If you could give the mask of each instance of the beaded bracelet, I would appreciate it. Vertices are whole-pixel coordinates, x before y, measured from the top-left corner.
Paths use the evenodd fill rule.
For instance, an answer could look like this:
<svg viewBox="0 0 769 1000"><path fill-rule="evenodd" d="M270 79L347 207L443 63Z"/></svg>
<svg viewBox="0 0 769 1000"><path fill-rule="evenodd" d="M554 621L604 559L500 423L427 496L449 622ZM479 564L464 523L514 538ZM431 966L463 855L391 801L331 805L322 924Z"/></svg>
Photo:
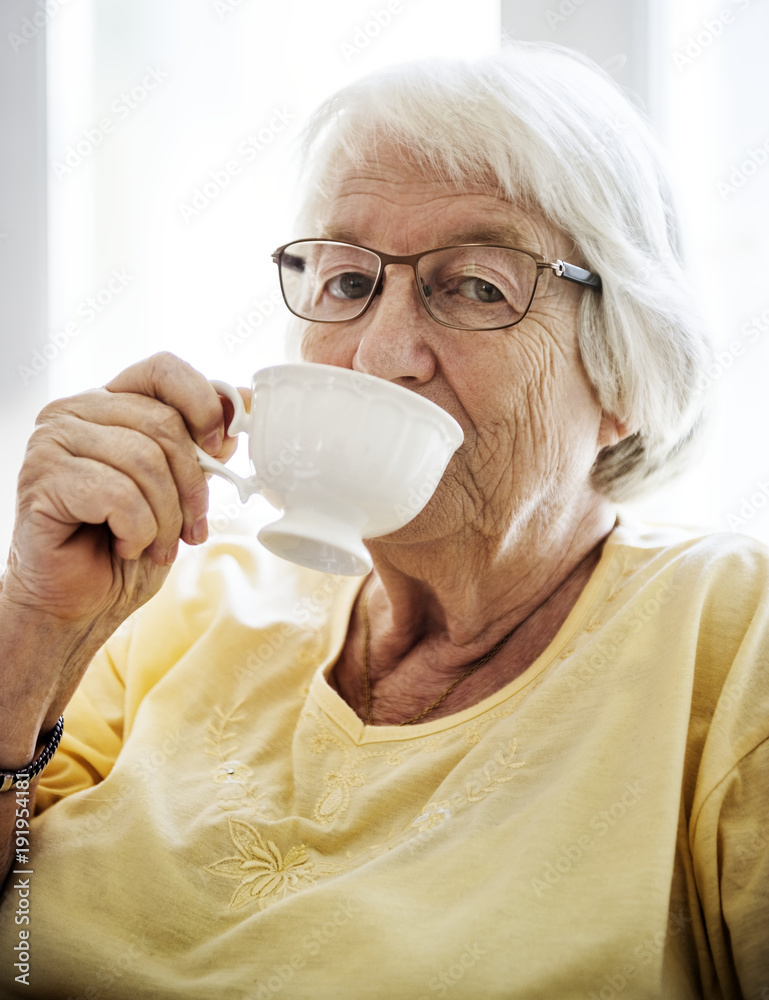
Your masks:
<svg viewBox="0 0 769 1000"><path fill-rule="evenodd" d="M63 715L58 720L39 756L29 765L16 771L8 771L0 770L0 793L15 788L21 781L28 781L40 774L51 760L59 745L63 731Z"/></svg>

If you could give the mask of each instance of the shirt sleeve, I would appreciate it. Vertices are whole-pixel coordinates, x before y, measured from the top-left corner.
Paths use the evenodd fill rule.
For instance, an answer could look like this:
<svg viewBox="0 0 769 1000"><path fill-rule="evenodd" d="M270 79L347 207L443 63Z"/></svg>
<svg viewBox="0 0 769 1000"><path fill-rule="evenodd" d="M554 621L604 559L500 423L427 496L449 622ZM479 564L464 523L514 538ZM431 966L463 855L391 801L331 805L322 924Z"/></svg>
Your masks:
<svg viewBox="0 0 769 1000"><path fill-rule="evenodd" d="M743 997L747 1000L769 1000L769 743L768 739L741 760L710 795L703 806L697 824L695 843L698 889L705 913L709 939L719 980L725 996Z"/></svg>
<svg viewBox="0 0 769 1000"><path fill-rule="evenodd" d="M131 632L130 623L126 623L96 655L65 711L65 728L58 750L40 778L36 800L36 813L40 813L64 797L98 784L109 774L123 745L125 696L125 667Z"/></svg>
<svg viewBox="0 0 769 1000"><path fill-rule="evenodd" d="M702 645L709 647L710 659L717 660L719 651L728 669L719 682L700 763L689 834L697 890L718 983L724 998L769 1000L769 561L764 550L752 548L714 590L712 602L705 608L700 633Z"/></svg>

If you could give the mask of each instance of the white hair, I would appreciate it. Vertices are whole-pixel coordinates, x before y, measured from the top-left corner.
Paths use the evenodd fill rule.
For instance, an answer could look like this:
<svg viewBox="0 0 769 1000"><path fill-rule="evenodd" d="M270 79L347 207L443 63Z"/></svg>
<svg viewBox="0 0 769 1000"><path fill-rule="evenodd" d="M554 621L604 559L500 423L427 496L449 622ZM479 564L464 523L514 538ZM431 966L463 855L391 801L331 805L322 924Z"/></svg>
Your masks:
<svg viewBox="0 0 769 1000"><path fill-rule="evenodd" d="M703 374L710 358L710 341L681 265L674 211L658 145L646 122L606 73L582 55L555 45L511 43L499 53L471 63L441 59L411 63L371 75L345 88L321 106L306 130L304 153L309 166L309 193L301 215L302 225L314 224L326 195L326 184L340 155L363 164L378 141L399 149L429 175L457 185L492 184L508 201L537 210L574 241L581 264L602 275L602 292L586 290L581 303L579 341L584 365L602 408L635 432L599 455L592 473L595 487L616 500L632 497L676 473L697 439L704 411Z"/></svg>

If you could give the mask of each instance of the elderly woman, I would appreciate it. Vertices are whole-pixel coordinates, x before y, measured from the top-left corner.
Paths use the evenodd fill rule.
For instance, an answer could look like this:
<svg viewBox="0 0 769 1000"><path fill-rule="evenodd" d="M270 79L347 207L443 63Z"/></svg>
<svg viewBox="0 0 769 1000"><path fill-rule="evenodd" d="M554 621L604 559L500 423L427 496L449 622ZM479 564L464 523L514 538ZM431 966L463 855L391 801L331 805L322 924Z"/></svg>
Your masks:
<svg viewBox="0 0 769 1000"><path fill-rule="evenodd" d="M0 729L9 866L2 937L4 995L93 998L580 997L769 998L769 843L767 839L769 608L767 554L746 538L648 529L617 513L616 502L669 475L696 437L703 403L695 388L709 353L678 263L673 214L653 142L639 117L603 74L564 50L516 46L476 64L413 65L357 83L326 104L309 129L313 168L296 244L276 253L288 307L300 317L302 358L376 375L435 401L459 421L465 437L426 508L406 528L368 542L375 569L366 580L326 576L279 561L238 538L223 536L182 560L164 585L179 544L205 541L207 488L193 446L227 457L225 405L202 375L165 354L137 364L100 389L45 408L21 473L17 525L0 604L3 644ZM293 291L297 268L330 252L337 264L308 300ZM65 707L68 727L40 783L28 838L24 773L40 771L54 748Z"/></svg>

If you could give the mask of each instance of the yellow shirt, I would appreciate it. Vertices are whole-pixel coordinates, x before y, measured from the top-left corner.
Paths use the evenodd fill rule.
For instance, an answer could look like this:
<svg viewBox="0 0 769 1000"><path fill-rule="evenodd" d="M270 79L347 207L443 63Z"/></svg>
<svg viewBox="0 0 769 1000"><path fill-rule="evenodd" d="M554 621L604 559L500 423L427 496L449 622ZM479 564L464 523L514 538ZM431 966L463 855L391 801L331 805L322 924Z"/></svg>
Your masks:
<svg viewBox="0 0 769 1000"><path fill-rule="evenodd" d="M324 679L341 647L360 580L328 577L281 562L239 539L222 538L181 562L160 594L119 631L95 661L65 716L65 739L41 783L28 865L10 878L0 913L0 995L79 1000L330 998L490 999L769 998L769 555L759 544L736 535L693 537L623 523L608 540L598 567L554 641L524 674L491 697L457 715L408 727L366 727ZM20 930L30 971L19 983L17 961Z"/></svg>

